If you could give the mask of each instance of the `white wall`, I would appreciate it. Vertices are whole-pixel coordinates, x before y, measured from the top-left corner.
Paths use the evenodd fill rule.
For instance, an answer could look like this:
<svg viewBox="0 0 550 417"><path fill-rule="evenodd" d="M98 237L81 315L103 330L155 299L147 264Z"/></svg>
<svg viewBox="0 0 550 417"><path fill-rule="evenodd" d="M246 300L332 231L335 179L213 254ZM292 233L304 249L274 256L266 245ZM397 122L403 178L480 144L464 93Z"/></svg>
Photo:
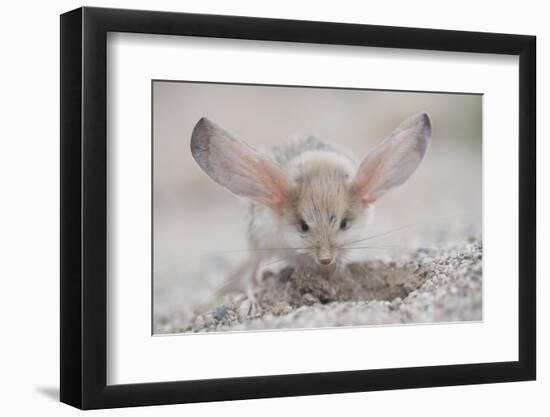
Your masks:
<svg viewBox="0 0 550 417"><path fill-rule="evenodd" d="M77 411L57 402L58 382L58 274L59 146L58 142L59 110L59 14L82 5L76 1L63 0L55 2L5 2L2 8L1 41L2 49L0 101L2 107L0 126L2 146L0 169L2 200L0 211L2 298L0 302L0 318L2 337L0 360L1 409L4 415L23 415L34 411L57 415L74 415ZM548 97L550 85L543 75L548 72L550 29L544 2L532 0L509 2L500 1L484 2L465 0L458 2L428 1L356 2L341 0L337 2L301 1L208 0L180 1L156 0L98 1L88 0L86 5L132 8L336 21L373 24L533 34L538 36L538 99L539 139L548 133L548 123L542 120L542 96ZM330 415L347 411L369 414L447 416L520 414L541 415L550 408L545 397L550 389L550 365L544 352L548 352L550 332L546 321L550 316L550 309L543 299L550 294L550 287L546 279L550 268L541 262L539 270L539 344L539 380L535 382L293 398L103 411L98 414L145 415L254 415L307 414ZM546 230L545 238L539 240L539 256L549 250L549 223L539 222L539 236ZM550 209L549 192L542 194L541 179L539 183L539 212ZM550 158L548 146L539 149L539 161ZM539 165L539 171L547 180L550 170Z"/></svg>

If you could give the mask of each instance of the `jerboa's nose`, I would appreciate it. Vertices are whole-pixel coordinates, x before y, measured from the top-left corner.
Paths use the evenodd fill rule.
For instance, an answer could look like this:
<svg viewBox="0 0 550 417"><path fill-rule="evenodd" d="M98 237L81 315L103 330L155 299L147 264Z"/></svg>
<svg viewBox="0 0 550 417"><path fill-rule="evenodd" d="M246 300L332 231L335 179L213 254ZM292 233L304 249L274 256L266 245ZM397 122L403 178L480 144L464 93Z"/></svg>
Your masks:
<svg viewBox="0 0 550 417"><path fill-rule="evenodd" d="M328 247L321 246L318 253L318 262L322 265L328 265L332 263L333 259L333 255Z"/></svg>

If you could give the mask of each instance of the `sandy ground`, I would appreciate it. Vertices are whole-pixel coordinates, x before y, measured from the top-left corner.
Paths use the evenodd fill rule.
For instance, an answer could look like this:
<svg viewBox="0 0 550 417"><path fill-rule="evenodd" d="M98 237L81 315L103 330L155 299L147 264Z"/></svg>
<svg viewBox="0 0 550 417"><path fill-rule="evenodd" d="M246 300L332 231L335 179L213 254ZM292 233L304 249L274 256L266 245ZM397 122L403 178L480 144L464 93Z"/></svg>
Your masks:
<svg viewBox="0 0 550 417"><path fill-rule="evenodd" d="M349 266L345 272L328 277L286 267L277 271L267 268L257 292L259 311L253 316L249 316L246 295L239 289L219 294L209 306L199 306L192 315L184 314L182 310L156 317L155 326L159 333L254 330L371 325L437 322L476 321L482 319L482 245L479 239L471 237L460 245L441 250L420 248L402 257L399 262L376 260Z"/></svg>

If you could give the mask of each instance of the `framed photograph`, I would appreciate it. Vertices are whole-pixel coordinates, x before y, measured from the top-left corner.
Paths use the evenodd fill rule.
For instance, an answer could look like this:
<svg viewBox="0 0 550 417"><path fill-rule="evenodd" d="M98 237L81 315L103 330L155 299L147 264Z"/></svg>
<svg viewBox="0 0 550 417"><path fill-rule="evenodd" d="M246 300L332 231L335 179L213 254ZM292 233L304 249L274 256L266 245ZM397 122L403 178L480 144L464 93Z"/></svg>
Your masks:
<svg viewBox="0 0 550 417"><path fill-rule="evenodd" d="M85 7L61 15L61 401L85 409L533 380L536 375L535 37L531 36Z"/></svg>

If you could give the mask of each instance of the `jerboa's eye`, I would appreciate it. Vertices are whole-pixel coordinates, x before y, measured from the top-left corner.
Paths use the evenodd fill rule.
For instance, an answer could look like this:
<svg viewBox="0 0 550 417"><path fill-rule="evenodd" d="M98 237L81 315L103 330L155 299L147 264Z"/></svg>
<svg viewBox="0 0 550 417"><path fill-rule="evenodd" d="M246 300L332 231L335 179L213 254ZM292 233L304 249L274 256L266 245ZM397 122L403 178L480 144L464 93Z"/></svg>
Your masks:
<svg viewBox="0 0 550 417"><path fill-rule="evenodd" d="M347 228L348 224L348 219L344 218L344 220L343 218L340 224L340 229L345 230Z"/></svg>
<svg viewBox="0 0 550 417"><path fill-rule="evenodd" d="M302 232L308 232L309 230L309 225L302 219L300 219L300 228Z"/></svg>

